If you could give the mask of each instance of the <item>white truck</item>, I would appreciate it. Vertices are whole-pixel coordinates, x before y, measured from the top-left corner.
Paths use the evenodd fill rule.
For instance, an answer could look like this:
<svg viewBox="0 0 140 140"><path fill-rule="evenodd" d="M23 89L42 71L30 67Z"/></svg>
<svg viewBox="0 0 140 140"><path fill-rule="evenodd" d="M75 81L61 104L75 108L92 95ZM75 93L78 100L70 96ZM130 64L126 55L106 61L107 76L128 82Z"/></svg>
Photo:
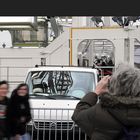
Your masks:
<svg viewBox="0 0 140 140"><path fill-rule="evenodd" d="M32 110L32 115L33 119L30 123L30 125L34 126L35 129L44 130L68 130L72 130L74 126L74 124L72 120L71 121L71 117L75 108L77 104L83 96L89 92L95 91L94 90L97 83L98 72L96 69L79 67L57 66L40 66L33 68L29 69L26 80L26 82L29 86L30 102Z"/></svg>

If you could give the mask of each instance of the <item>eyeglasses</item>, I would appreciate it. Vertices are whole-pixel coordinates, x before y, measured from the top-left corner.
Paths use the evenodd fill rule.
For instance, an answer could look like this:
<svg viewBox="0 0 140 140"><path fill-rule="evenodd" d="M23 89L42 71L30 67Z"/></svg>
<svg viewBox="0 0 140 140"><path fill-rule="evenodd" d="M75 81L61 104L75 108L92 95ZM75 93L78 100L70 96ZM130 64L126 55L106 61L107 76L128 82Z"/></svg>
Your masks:
<svg viewBox="0 0 140 140"><path fill-rule="evenodd" d="M18 90L27 90L27 88L21 88Z"/></svg>

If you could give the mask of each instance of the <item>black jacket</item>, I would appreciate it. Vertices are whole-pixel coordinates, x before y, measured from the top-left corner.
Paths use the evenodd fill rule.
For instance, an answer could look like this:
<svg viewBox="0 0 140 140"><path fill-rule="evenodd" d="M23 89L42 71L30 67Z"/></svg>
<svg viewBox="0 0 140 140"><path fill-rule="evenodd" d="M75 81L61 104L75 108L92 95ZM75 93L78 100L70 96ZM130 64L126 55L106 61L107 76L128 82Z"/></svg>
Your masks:
<svg viewBox="0 0 140 140"><path fill-rule="evenodd" d="M0 139L3 137L7 137L9 133L8 134L8 130L7 127L8 129L7 124L6 118L7 114L7 110L8 102L9 101L7 97L2 101L0 101Z"/></svg>
<svg viewBox="0 0 140 140"><path fill-rule="evenodd" d="M10 133L10 135L14 136L14 135L18 134L22 135L25 134L26 130L26 125L31 119L30 107L28 99L28 97L21 97L16 94L13 96L12 96L9 102L9 104L7 110L7 117ZM26 118L25 119L25 120L23 123L21 120L22 117Z"/></svg>
<svg viewBox="0 0 140 140"><path fill-rule="evenodd" d="M133 97L120 97L112 96L106 93L101 96L98 103L97 102L98 96L94 93L88 93L77 105L77 106L72 117L73 121L91 138L91 140L123 140L123 135L122 137L123 132L123 128L122 124L126 126L135 126L139 128L140 126L140 98ZM140 138L137 139L140 140Z"/></svg>

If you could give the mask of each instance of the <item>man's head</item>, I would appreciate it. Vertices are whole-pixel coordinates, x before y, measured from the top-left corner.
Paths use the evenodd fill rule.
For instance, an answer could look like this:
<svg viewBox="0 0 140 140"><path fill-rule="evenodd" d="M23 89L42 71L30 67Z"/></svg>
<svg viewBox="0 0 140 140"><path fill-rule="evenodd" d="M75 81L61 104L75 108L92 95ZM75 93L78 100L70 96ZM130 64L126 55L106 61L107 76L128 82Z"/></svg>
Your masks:
<svg viewBox="0 0 140 140"><path fill-rule="evenodd" d="M109 86L109 93L113 95L122 96L134 96L132 97L140 96L140 70L131 66L127 64L120 64L117 68L115 72L112 76L109 83L110 83Z"/></svg>
<svg viewBox="0 0 140 140"><path fill-rule="evenodd" d="M4 99L7 95L9 86L7 81L0 81L0 99Z"/></svg>

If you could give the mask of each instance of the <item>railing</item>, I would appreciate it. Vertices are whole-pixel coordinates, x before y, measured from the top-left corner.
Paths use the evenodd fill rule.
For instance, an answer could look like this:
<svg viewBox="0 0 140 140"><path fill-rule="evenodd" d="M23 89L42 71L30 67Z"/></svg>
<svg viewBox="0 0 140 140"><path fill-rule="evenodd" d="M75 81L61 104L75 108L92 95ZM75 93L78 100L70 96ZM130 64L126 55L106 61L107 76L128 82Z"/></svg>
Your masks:
<svg viewBox="0 0 140 140"><path fill-rule="evenodd" d="M74 109L58 108L33 108L31 112L32 112L32 118L31 122L27 125L27 132L30 134L31 140L87 140L89 139L85 133L81 131L81 129L72 121L71 117L73 113Z"/></svg>

